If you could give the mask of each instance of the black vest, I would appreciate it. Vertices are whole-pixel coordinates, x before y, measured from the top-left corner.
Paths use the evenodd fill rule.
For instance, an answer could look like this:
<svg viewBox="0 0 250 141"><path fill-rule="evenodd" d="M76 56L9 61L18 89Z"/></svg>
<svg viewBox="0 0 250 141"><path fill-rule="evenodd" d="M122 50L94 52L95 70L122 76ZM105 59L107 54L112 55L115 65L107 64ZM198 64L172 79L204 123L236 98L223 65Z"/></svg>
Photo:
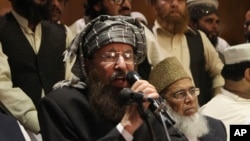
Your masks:
<svg viewBox="0 0 250 141"><path fill-rule="evenodd" d="M36 105L41 97L41 90L44 89L45 93L48 93L52 88L55 83L65 78L65 68L63 60L63 53L66 48L66 33L65 29L63 25L59 25L53 24L49 22L42 22L42 37L41 42L40 49L37 55L35 53L32 47L29 43L22 31L19 24L11 13L9 13L4 17L0 18L0 41L2 45L3 51L8 57L8 62L10 66L11 73L13 85L13 87L20 87L32 100L35 105Z"/></svg>
<svg viewBox="0 0 250 141"><path fill-rule="evenodd" d="M204 56L204 48L201 36L199 32L197 30L195 34L191 31L190 31L186 33L186 37L187 39L190 56L190 67L194 82L197 88L198 87L200 90L200 94L198 97L199 102L200 106L201 106L209 101L212 97L212 80L209 76L208 73L205 68L206 61Z"/></svg>

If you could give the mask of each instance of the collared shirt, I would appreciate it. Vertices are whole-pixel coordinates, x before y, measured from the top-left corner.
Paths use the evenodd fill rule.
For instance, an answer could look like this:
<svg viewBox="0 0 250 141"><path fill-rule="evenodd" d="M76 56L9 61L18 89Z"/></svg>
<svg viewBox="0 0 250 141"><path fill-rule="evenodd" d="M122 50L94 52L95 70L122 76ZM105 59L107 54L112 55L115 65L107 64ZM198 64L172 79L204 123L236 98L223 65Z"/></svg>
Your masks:
<svg viewBox="0 0 250 141"><path fill-rule="evenodd" d="M0 45L0 92L1 106L4 110L9 112L12 115L26 128L30 130L35 133L38 133L40 130L39 124L38 122L37 111L32 101L21 89L17 87L13 87L13 84L11 80L11 74L10 67L8 63L8 56L6 56L3 52L1 42ZM42 33L41 27L41 23L38 24L35 28L35 32L34 32L28 28L28 21L13 10L12 9L12 13L19 24L25 36L32 47L35 53L37 54L40 48ZM66 45L68 46L73 38L73 37L70 30L66 27L67 33L66 41ZM65 78L69 78L71 75L70 66L67 62L66 65L66 71ZM41 94L44 95L44 93Z"/></svg>
<svg viewBox="0 0 250 141"><path fill-rule="evenodd" d="M116 127L119 132L124 138L126 141L132 141L133 139L133 135L132 135L126 130L124 128L121 124L120 122Z"/></svg>
<svg viewBox="0 0 250 141"><path fill-rule="evenodd" d="M155 36L160 45L158 48L148 48L148 54L149 60L154 60L155 52L159 53L158 54L158 61L152 61L150 62L157 63L164 59L170 54L177 57L189 75L192 77L190 67L190 55L186 37L185 34L173 34L161 28L157 21L156 20L153 28L154 29L152 29ZM205 68L209 73L210 77L213 78L213 88L220 87L224 85L224 80L220 73L222 69L223 65L218 55L217 51L216 51L211 43L203 32L199 31L200 32L204 48L204 55L206 63L205 64ZM187 29L192 31L192 29ZM153 64L153 66L155 65L157 64ZM191 54L194 55L196 54Z"/></svg>
<svg viewBox="0 0 250 141"><path fill-rule="evenodd" d="M250 124L250 99L247 99L240 97L237 95L223 88L221 91L221 94L216 95L215 97L210 100L207 104L203 105L200 109L203 114L219 119L224 123L227 131L227 134L230 135L229 128L230 130L230 125L237 124Z"/></svg>

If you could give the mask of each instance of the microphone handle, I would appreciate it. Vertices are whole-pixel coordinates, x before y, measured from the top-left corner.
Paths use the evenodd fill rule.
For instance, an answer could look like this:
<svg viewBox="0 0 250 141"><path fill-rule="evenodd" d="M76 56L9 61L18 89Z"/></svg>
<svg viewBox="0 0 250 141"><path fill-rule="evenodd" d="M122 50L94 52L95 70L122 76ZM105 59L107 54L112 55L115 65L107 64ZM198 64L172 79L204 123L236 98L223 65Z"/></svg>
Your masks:
<svg viewBox="0 0 250 141"><path fill-rule="evenodd" d="M153 113L158 120L162 123L162 117L163 115L165 119L163 120L166 122L167 126L170 126L175 124L175 122L167 112L163 103L161 102L163 101L161 97L158 99L149 99L151 103L149 106L149 108ZM140 75L135 71L131 71L127 73L126 79L131 86L136 82L136 81L141 79Z"/></svg>
<svg viewBox="0 0 250 141"><path fill-rule="evenodd" d="M162 116L164 116L164 120L167 126L168 127L169 127L175 124L175 122L167 112L165 108L165 105L161 103L159 99L152 99L151 104L150 103L149 108L153 113L158 120L162 123Z"/></svg>

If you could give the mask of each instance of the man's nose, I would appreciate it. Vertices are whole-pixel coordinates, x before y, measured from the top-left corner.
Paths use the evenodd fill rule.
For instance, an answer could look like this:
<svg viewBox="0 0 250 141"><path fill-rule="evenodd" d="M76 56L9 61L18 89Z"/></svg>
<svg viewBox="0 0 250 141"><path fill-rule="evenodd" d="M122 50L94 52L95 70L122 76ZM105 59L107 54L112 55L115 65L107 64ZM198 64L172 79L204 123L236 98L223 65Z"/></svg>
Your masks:
<svg viewBox="0 0 250 141"><path fill-rule="evenodd" d="M126 67L126 63L125 58L121 55L120 54L117 58L116 63L116 68L125 69Z"/></svg>

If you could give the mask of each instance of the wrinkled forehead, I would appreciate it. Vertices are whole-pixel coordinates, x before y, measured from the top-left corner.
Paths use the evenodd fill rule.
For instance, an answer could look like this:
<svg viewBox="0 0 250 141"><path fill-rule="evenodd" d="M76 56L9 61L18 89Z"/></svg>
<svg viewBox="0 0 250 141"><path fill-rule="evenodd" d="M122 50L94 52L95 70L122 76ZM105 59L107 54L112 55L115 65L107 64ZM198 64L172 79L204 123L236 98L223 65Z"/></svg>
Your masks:
<svg viewBox="0 0 250 141"><path fill-rule="evenodd" d="M163 90L163 95L165 92L165 96L167 94L181 90L183 90L193 87L195 87L191 79L192 78L184 78L177 80L171 84Z"/></svg>
<svg viewBox="0 0 250 141"><path fill-rule="evenodd" d="M32 1L37 4L39 5L43 5L49 2L51 2L51 0L21 0L24 1Z"/></svg>
<svg viewBox="0 0 250 141"><path fill-rule="evenodd" d="M124 43L114 42L115 43L110 43L105 45L101 48L99 49L94 53L93 54L93 55L96 54L104 52L129 52L133 53L134 52L133 48L134 47L129 44Z"/></svg>

